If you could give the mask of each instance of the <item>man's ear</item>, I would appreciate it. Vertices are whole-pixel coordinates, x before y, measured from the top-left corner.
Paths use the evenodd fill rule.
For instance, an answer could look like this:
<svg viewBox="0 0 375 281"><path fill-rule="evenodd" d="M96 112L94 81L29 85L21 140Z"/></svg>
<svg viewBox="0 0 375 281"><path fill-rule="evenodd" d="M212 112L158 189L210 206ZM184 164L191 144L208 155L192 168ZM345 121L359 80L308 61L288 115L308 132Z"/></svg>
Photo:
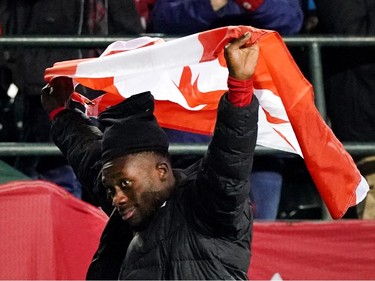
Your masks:
<svg viewBox="0 0 375 281"><path fill-rule="evenodd" d="M165 162L160 162L156 164L156 166L159 176L160 180L163 181L167 180L169 176L169 172L171 171L170 166Z"/></svg>

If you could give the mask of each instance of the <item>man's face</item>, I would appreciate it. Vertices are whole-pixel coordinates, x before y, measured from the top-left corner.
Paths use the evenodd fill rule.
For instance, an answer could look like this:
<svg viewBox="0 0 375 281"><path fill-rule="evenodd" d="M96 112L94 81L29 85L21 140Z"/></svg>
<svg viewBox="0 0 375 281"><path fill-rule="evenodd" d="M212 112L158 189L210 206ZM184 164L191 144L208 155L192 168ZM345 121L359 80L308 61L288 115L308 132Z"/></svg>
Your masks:
<svg viewBox="0 0 375 281"><path fill-rule="evenodd" d="M157 211L169 196L169 192L164 180L166 172L163 165L155 155L151 153L139 153L137 154L132 154L117 158L104 164L102 171L102 181L112 199L112 203L121 215L123 220L128 221L131 227L135 230L141 230L146 227Z"/></svg>

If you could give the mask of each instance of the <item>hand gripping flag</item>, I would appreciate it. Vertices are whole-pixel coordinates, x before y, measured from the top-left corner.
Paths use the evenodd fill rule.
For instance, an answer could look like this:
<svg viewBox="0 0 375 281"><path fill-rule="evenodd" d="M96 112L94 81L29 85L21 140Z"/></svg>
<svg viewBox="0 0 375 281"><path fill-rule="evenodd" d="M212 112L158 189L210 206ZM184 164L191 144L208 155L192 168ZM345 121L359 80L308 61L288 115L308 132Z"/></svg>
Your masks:
<svg viewBox="0 0 375 281"><path fill-rule="evenodd" d="M279 34L273 31L256 29L248 26L230 26L211 30L168 41L157 38L143 37L124 42L120 41L112 43L99 58L83 59L56 63L53 67L46 69L45 78L47 82L58 76L72 77L75 83L106 93L91 101L75 92L73 98L86 106L86 115L96 116L106 108L136 94L146 91L151 91L155 98L155 114L160 125L164 127L206 134L212 133L214 127L218 102L227 89L227 79L228 73L223 53L224 46L232 39L238 37L248 30L252 33L251 42L259 41L260 53L258 64L254 76L254 93L260 102L259 119L259 130L257 144L268 147L298 154L303 157L310 174L333 219L341 218L350 206L356 205L365 198L369 188L367 183L359 172L353 160L321 117L314 103L314 96L311 84L306 80L298 68Z"/></svg>

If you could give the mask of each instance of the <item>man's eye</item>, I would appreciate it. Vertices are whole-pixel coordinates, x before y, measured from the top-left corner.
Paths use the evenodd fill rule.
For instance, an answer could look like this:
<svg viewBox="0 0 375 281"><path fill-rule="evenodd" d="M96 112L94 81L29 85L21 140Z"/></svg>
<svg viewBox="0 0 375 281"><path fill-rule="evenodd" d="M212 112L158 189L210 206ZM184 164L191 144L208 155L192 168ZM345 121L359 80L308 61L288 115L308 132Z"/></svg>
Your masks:
<svg viewBox="0 0 375 281"><path fill-rule="evenodd" d="M131 183L130 180L122 180L121 183L121 187L123 188L127 188L130 184Z"/></svg>

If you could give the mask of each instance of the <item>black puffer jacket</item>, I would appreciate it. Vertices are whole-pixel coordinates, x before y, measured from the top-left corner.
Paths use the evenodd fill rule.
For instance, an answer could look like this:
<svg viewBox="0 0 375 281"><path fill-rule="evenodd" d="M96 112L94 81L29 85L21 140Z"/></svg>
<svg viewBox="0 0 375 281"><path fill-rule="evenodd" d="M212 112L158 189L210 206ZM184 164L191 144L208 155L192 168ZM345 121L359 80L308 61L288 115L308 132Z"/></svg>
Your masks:
<svg viewBox="0 0 375 281"><path fill-rule="evenodd" d="M160 208L151 224L145 231L133 235L127 223L123 221L117 212L113 212L101 238L100 245L87 274L88 279L206 279L247 279L247 272L250 260L250 249L252 225L252 216L248 196L249 192L248 177L251 170L257 134L258 102L255 96L250 106L242 108L231 105L224 96L220 102L217 122L213 138L206 154L202 160L185 170L176 170L177 186L174 194L166 204ZM90 188L95 197L99 199L105 210L110 211L108 204L103 198L104 190L98 177L100 169L100 152L101 132L90 124L89 120L77 111L64 110L56 116L52 131L55 141L71 163L83 185Z"/></svg>

